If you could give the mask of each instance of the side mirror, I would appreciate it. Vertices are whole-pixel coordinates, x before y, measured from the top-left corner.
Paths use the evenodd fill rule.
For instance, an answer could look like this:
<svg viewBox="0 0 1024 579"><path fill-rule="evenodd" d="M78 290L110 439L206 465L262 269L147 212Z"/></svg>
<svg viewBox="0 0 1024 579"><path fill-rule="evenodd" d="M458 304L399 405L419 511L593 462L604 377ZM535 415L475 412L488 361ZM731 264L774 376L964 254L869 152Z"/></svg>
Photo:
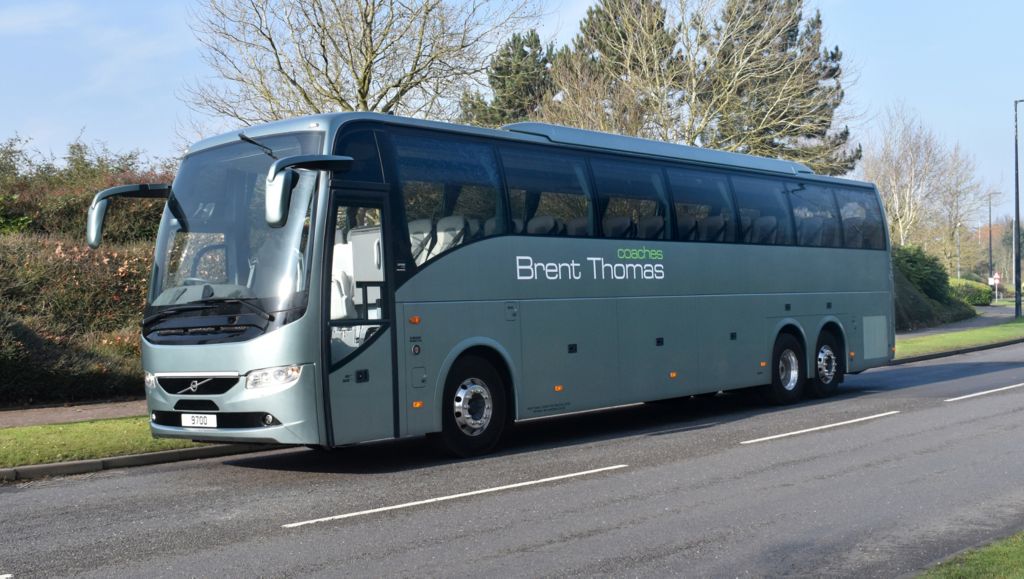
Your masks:
<svg viewBox="0 0 1024 579"><path fill-rule="evenodd" d="M94 249L100 245L105 215L110 199L116 197L145 198L167 198L172 190L169 184L137 184L133 185L118 186L106 189L96 194L89 209L87 224L87 241L90 247Z"/></svg>
<svg viewBox="0 0 1024 579"><path fill-rule="evenodd" d="M341 172L349 170L353 162L352 157L331 155L300 155L285 158L275 161L268 170L266 189L266 202L265 217L269 226L276 228L281 227L286 223L291 199L291 192L298 180L298 174L296 169L306 169L330 172Z"/></svg>

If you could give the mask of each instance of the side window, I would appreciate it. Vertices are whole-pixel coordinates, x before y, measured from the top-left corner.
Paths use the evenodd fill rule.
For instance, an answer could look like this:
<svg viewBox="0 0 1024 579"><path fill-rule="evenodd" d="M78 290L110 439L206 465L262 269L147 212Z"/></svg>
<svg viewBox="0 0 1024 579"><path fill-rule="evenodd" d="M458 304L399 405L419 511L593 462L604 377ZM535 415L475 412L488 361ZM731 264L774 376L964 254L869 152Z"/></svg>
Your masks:
<svg viewBox="0 0 1024 579"><path fill-rule="evenodd" d="M532 150L516 148L502 148L501 153L508 188L513 232L534 235L560 235L582 237L591 235L589 200L586 178L586 166L582 157L551 150Z"/></svg>
<svg viewBox="0 0 1024 579"><path fill-rule="evenodd" d="M831 189L820 185L807 183L799 184L792 183L789 187L791 204L795 223L797 244L802 246L819 247L841 247L840 224L836 205Z"/></svg>
<svg viewBox="0 0 1024 579"><path fill-rule="evenodd" d="M347 181L354 181L380 183L385 182L377 142L374 131L369 130L359 130L342 135L336 146L336 151L338 155L353 157L353 164L349 171L345 172L342 178Z"/></svg>
<svg viewBox="0 0 1024 579"><path fill-rule="evenodd" d="M783 182L770 179L753 177L732 177L732 182L735 192L740 215L739 232L739 240L746 243L761 244L788 245L793 243L793 236L790 211L785 198L786 190Z"/></svg>
<svg viewBox="0 0 1024 579"><path fill-rule="evenodd" d="M412 256L416 264L420 265L455 247L498 233L496 225L500 218L500 184L496 159L491 146L444 135L403 132L395 132L393 137L403 202L408 228Z"/></svg>
<svg viewBox="0 0 1024 579"><path fill-rule="evenodd" d="M846 248L885 249L885 227L877 197L873 192L846 188L836 187L834 189L840 213L845 244Z"/></svg>
<svg viewBox="0 0 1024 579"><path fill-rule="evenodd" d="M598 199L600 220L604 238L664 239L666 235L666 218L665 187L659 167L639 163L625 162L596 157L591 159Z"/></svg>
<svg viewBox="0 0 1024 579"><path fill-rule="evenodd" d="M725 175L707 171L684 169L669 169L668 174L676 218L676 239L686 241L703 241L714 242L733 241L735 237L735 215L728 180Z"/></svg>

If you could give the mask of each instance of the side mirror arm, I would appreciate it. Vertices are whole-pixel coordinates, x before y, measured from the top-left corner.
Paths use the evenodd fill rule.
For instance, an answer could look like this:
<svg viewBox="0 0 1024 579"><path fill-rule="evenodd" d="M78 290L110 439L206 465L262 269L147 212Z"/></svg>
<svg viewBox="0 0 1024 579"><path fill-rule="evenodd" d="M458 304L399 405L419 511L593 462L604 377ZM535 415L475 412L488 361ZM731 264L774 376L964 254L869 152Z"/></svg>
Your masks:
<svg viewBox="0 0 1024 579"><path fill-rule="evenodd" d="M110 200L116 197L143 198L168 198L171 191L171 186L167 184L137 184L112 187L101 191L96 194L89 208L87 226L87 243L94 249L99 246L101 239L106 210Z"/></svg>
<svg viewBox="0 0 1024 579"><path fill-rule="evenodd" d="M265 218L269 226L275 228L283 226L287 220L291 197L291 191L295 184L297 178L296 169L304 169L328 172L343 172L349 170L353 162L353 157L333 155L298 155L277 160L270 167L267 173Z"/></svg>

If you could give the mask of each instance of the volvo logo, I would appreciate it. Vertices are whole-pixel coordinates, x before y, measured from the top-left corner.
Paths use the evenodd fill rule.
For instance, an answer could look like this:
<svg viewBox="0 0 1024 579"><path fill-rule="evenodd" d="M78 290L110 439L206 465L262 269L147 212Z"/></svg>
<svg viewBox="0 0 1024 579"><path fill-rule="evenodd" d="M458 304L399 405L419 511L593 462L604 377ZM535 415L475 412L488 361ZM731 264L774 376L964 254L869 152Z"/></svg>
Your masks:
<svg viewBox="0 0 1024 579"><path fill-rule="evenodd" d="M189 393L196 393L199 387L204 384L212 380L212 378L208 378L201 381L197 379L191 380L190 385L177 393L179 395Z"/></svg>

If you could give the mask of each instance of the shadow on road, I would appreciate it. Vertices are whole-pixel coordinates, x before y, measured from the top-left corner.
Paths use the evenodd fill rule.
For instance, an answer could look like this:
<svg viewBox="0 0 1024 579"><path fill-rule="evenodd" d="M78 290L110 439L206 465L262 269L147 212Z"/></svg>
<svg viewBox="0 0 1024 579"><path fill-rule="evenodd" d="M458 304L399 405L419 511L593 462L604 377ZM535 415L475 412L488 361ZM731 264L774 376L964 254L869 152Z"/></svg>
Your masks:
<svg viewBox="0 0 1024 579"><path fill-rule="evenodd" d="M574 446L636 436L656 436L701 429L790 409L794 406L765 406L751 391L735 391L714 396L688 397L515 424L511 425L494 455L499 456ZM449 457L430 436L416 439L366 444L327 451L299 449L230 460L226 464L239 467L294 472L373 474L408 471L463 461ZM803 401L797 407L841 404L845 401L886 392L925 386L998 372L1024 368L1024 362L931 363L883 368L848 377L837 396L828 399ZM926 391L921 396L938 396L942 394Z"/></svg>

